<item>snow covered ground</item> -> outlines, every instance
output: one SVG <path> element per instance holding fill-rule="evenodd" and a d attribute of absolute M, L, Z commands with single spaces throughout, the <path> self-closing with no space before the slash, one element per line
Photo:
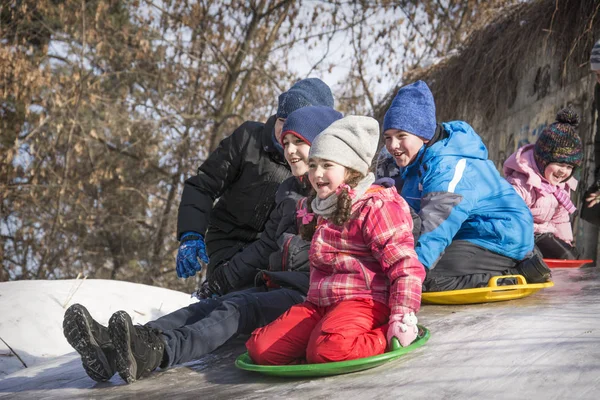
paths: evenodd
<path fill-rule="evenodd" d="M 234 367 L 234 359 L 244 351 L 245 336 L 235 339 L 213 353 L 186 365 L 153 372 L 151 376 L 127 386 L 116 374 L 108 383 L 96 383 L 87 376 L 76 353 L 71 351 L 61 333 L 63 305 L 73 287 L 80 283 L 48 281 L 0 283 L 0 334 L 31 366 L 25 369 L 12 357 L 2 356 L 2 372 L 11 374 L 0 376 L 0 399 L 72 399 L 91 398 L 114 399 L 130 398 L 209 399 L 320 399 L 327 400 L 408 398 L 417 399 L 597 399 L 600 386 L 600 268 L 589 268 L 554 270 L 553 275 L 555 286 L 519 300 L 486 304 L 447 306 L 424 305 L 419 313 L 419 322 L 431 330 L 431 338 L 426 345 L 389 364 L 367 371 L 323 378 L 281 379 L 240 370 Z M 93 316 L 105 324 L 112 312 L 124 308 L 140 323 L 187 304 L 190 300 L 187 294 L 123 282 L 105 281 L 85 281 L 69 303 L 79 302 L 89 307 Z"/>
<path fill-rule="evenodd" d="M 119 310 L 126 310 L 132 317 L 134 323 L 144 323 L 187 305 L 192 301 L 189 294 L 156 287 L 120 281 L 80 279 L 78 280 L 31 281 L 21 281 L 0 283 L 0 336 L 23 360 L 29 368 L 39 365 L 74 351 L 63 336 L 62 323 L 65 310 L 74 303 L 83 304 L 98 322 L 107 325 L 111 314 Z M 4 343 L 0 340 L 0 381 L 8 375 L 24 369 L 23 364 L 10 351 Z"/>

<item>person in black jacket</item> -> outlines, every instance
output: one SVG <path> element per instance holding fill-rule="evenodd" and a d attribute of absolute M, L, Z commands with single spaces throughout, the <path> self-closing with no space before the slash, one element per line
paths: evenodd
<path fill-rule="evenodd" d="M 294 218 L 295 201 L 299 200 L 310 187 L 310 183 L 302 175 L 306 163 L 297 155 L 302 147 L 308 152 L 311 141 L 296 131 L 314 132 L 314 126 L 329 123 L 333 116 L 341 115 L 335 110 L 321 106 L 306 107 L 302 112 L 293 112 L 293 120 L 285 123 L 282 135 L 282 144 L 286 152 L 286 157 L 294 176 L 289 178 L 280 185 L 275 199 L 276 207 L 271 213 L 260 238 L 236 254 L 220 268 L 213 272 L 212 278 L 204 283 L 197 294 L 200 299 L 215 296 L 221 296 L 235 290 L 240 290 L 253 284 L 257 271 L 266 269 L 270 264 L 270 258 L 279 246 L 287 247 L 298 248 L 297 244 L 298 238 L 294 238 L 296 233 L 294 227 L 291 233 L 281 229 L 282 226 L 289 227 L 294 224 L 281 222 L 285 219 Z M 289 159 L 289 151 L 292 147 L 294 151 L 293 158 Z M 307 123 L 314 125 L 307 130 L 302 126 Z M 278 262 L 271 258 L 271 265 Z M 306 254 L 303 250 L 298 254 Z M 288 279 L 290 274 L 285 274 Z"/>
<path fill-rule="evenodd" d="M 198 174 L 186 180 L 179 208 L 177 233 L 180 245 L 177 257 L 176 270 L 179 277 L 188 278 L 202 269 L 198 258 L 207 264 L 207 280 L 211 282 L 215 273 L 227 261 L 259 237 L 275 204 L 277 189 L 280 183 L 290 176 L 289 168 L 283 157 L 283 150 L 278 141 L 283 124 L 290 113 L 305 106 L 318 105 L 332 108 L 334 103 L 330 88 L 318 78 L 308 78 L 297 82 L 286 92 L 280 95 L 277 114 L 269 118 L 266 124 L 255 122 L 246 122 L 220 143 L 218 147 L 198 169 Z"/>
<path fill-rule="evenodd" d="M 596 132 L 594 140 L 594 159 L 595 163 L 594 176 L 594 182 L 587 190 L 584 195 L 584 201 L 581 212 L 581 218 L 596 225 L 600 225 L 600 117 L 597 116 L 600 115 L 600 40 L 594 44 L 591 54 L 590 61 L 591 70 L 596 79 L 593 104 L 596 117 Z"/>
<path fill-rule="evenodd" d="M 276 248 L 261 262 L 268 262 L 269 271 L 252 271 L 252 280 L 256 276 L 257 287 L 233 292 L 224 296 L 205 299 L 164 316 L 143 326 L 134 326 L 129 315 L 124 311 L 118 311 L 111 317 L 108 328 L 95 321 L 83 305 L 75 304 L 66 311 L 63 323 L 64 334 L 68 341 L 81 355 L 83 367 L 90 377 L 98 382 L 108 380 L 117 372 L 126 382 L 131 383 L 159 367 L 164 368 L 194 360 L 214 350 L 238 334 L 249 334 L 257 328 L 267 325 L 293 306 L 304 301 L 308 290 L 309 274 L 308 252 L 310 244 L 297 235 L 300 222 L 296 214 L 296 204 L 309 193 L 310 187 L 306 175 L 308 171 L 308 154 L 312 140 L 333 122 L 343 117 L 340 113 L 328 107 L 305 107 L 291 114 L 284 125 L 282 142 L 286 159 L 290 165 L 293 176 L 282 183 L 277 193 L 278 204 L 270 216 L 270 224 L 260 240 L 265 248 Z"/>

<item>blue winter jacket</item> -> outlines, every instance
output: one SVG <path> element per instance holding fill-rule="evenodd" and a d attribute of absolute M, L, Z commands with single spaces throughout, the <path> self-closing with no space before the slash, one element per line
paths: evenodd
<path fill-rule="evenodd" d="M 481 139 L 469 124 L 461 120 L 441 124 L 445 132 L 436 142 L 421 149 L 415 161 L 403 170 L 400 177 L 402 184 L 401 195 L 422 219 L 421 235 L 416 246 L 419 259 L 427 268 L 433 267 L 448 245 L 454 240 L 466 240 L 491 251 L 521 261 L 534 248 L 533 223 L 532 215 L 526 204 L 509 183 L 502 177 L 488 158 L 488 152 Z"/>

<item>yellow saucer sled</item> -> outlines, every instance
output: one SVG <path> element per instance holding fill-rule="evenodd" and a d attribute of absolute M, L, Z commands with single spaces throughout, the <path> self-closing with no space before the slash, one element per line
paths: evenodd
<path fill-rule="evenodd" d="M 535 293 L 541 289 L 554 286 L 554 283 L 550 281 L 544 283 L 528 284 L 522 275 L 508 275 L 504 276 L 496 276 L 491 278 L 487 287 L 468 289 L 439 292 L 426 292 L 422 293 L 422 303 L 427 304 L 454 305 L 471 304 L 504 301 L 523 298 Z M 498 286 L 498 279 L 517 278 L 517 285 L 506 285 Z"/>

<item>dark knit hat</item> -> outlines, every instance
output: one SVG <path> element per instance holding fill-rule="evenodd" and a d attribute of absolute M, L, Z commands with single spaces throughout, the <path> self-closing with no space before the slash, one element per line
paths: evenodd
<path fill-rule="evenodd" d="M 579 123 L 579 116 L 575 111 L 570 108 L 564 108 L 558 112 L 555 122 L 550 125 L 543 130 L 535 144 L 534 149 L 534 158 L 539 171 L 543 175 L 546 168 L 550 163 L 563 163 L 571 165 L 575 168 L 579 167 L 582 163 L 583 155 L 582 143 L 576 129 Z"/>
<path fill-rule="evenodd" d="M 415 135 L 426 140 L 430 140 L 434 136 L 436 128 L 436 116 L 435 105 L 432 93 L 426 83 L 422 81 L 419 81 L 403 87 L 399 90 L 385 116 L 383 126 L 383 133 L 389 129 L 398 129 Z"/>
<path fill-rule="evenodd" d="M 331 108 L 323 106 L 307 106 L 299 109 L 289 114 L 282 128 L 281 139 L 282 145 L 284 136 L 290 133 L 303 140 L 310 145 L 311 145 L 316 136 L 328 127 L 335 121 L 340 119 L 344 116 L 339 112 Z"/>
<path fill-rule="evenodd" d="M 279 102 L 276 116 L 279 118 L 286 118 L 294 111 L 300 108 L 313 105 L 325 106 L 331 108 L 335 105 L 332 93 L 328 85 L 318 78 L 308 78 L 299 81 L 292 86 L 287 92 L 282 93 L 279 97 Z"/>
<path fill-rule="evenodd" d="M 600 71 L 600 40 L 595 43 L 595 44 L 592 49 L 591 53 L 590 62 L 590 67 L 592 71 Z"/>

